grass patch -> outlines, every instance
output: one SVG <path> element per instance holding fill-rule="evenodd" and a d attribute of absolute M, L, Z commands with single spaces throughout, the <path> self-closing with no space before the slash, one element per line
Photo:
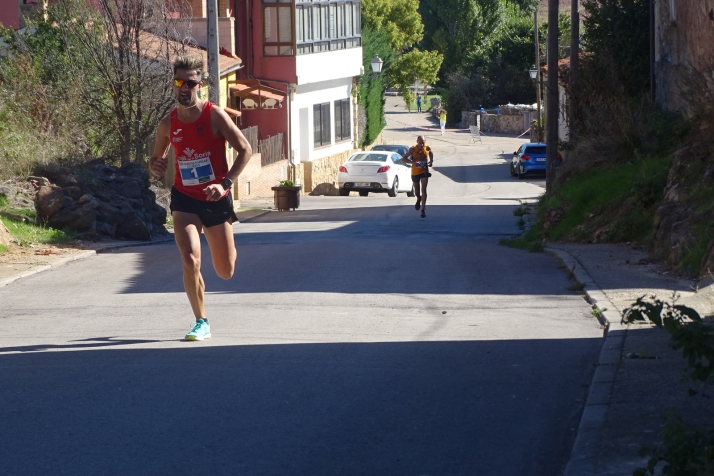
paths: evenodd
<path fill-rule="evenodd" d="M 2 195 L 0 195 L 0 208 L 3 208 L 7 206 L 8 204 L 8 200 L 6 196 Z"/>
<path fill-rule="evenodd" d="M 612 224 L 604 240 L 613 242 L 644 239 L 652 233 L 654 210 L 661 201 L 671 161 L 669 157 L 650 157 L 642 160 L 613 165 L 578 175 L 565 182 L 558 183 L 555 196 L 541 202 L 545 206 L 539 208 L 539 223 L 541 223 L 545 210 L 560 206 L 565 206 L 566 212 L 562 220 L 546 233 L 550 240 L 574 240 L 579 241 L 591 235 L 592 231 L 604 225 Z"/>
<path fill-rule="evenodd" d="M 503 238 L 498 241 L 500 245 L 506 246 L 531 252 L 542 252 L 544 249 L 542 242 L 542 234 L 535 227 L 530 229 L 525 233 L 523 235 L 510 238 Z"/>
<path fill-rule="evenodd" d="M 4 253 L 8 251 L 8 247 L 6 245 L 0 244 L 0 254 Z"/>
<path fill-rule="evenodd" d="M 55 229 L 17 221 L 4 217 L 0 217 L 1 220 L 19 245 L 25 246 L 36 243 L 49 244 L 55 244 L 69 241 L 76 239 L 77 233 L 67 230 L 57 230 Z"/>
<path fill-rule="evenodd" d="M 691 233 L 694 235 L 695 239 L 692 245 L 687 251 L 681 263 L 682 268 L 697 275 L 698 276 L 700 272 L 700 267 L 708 246 L 712 239 L 711 231 L 708 223 L 700 223 L 691 229 Z"/>

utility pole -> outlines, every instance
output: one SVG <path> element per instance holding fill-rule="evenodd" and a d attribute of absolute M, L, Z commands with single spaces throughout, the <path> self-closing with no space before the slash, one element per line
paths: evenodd
<path fill-rule="evenodd" d="M 546 144 L 547 149 L 546 166 L 546 196 L 551 196 L 553 192 L 553 186 L 555 178 L 557 155 L 559 119 L 558 63 L 558 26 L 559 0 L 548 0 L 548 19 L 547 60 L 548 75 L 546 88 L 547 92 L 546 101 L 546 121 L 547 125 Z"/>
<path fill-rule="evenodd" d="M 534 31 L 535 55 L 536 79 L 535 77 L 537 92 L 537 113 L 538 121 L 536 138 L 537 142 L 543 142 L 543 121 L 542 112 L 541 89 L 542 81 L 541 83 L 540 62 L 539 31 L 538 24 L 538 8 L 536 7 L 534 14 Z"/>
<path fill-rule="evenodd" d="M 219 59 L 218 15 L 217 0 L 206 0 L 207 14 L 207 41 L 208 71 L 209 97 L 209 101 L 220 106 L 220 82 Z"/>
<path fill-rule="evenodd" d="M 578 87 L 579 45 L 579 0 L 571 0 L 571 31 L 570 54 L 570 88 L 569 109 L 568 113 L 569 121 L 569 141 L 573 142 L 576 137 L 576 117 L 579 105 L 578 102 L 578 96 L 579 92 Z"/>

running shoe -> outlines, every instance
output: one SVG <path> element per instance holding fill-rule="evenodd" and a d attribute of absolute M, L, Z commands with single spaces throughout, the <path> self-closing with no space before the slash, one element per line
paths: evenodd
<path fill-rule="evenodd" d="M 200 341 L 211 337 L 210 325 L 207 319 L 201 318 L 196 320 L 191 330 L 186 334 L 185 339 L 187 341 Z"/>
<path fill-rule="evenodd" d="M 425 210 L 422 210 L 421 213 L 421 218 L 425 218 L 426 217 Z"/>
<path fill-rule="evenodd" d="M 415 206 L 415 210 L 417 210 L 417 212 L 420 208 L 421 202 L 421 198 L 417 198 L 417 200 Z"/>

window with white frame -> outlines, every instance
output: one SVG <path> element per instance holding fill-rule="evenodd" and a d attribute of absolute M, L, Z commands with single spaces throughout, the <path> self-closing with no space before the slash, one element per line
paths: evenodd
<path fill-rule="evenodd" d="M 335 101 L 334 106 L 335 112 L 335 118 L 334 122 L 335 130 L 335 140 L 336 142 L 348 140 L 351 138 L 351 103 L 350 99 L 345 99 L 343 100 Z"/>
<path fill-rule="evenodd" d="M 331 132 L 330 109 L 330 103 L 321 103 L 313 106 L 314 143 L 315 148 L 331 145 Z"/>
<path fill-rule="evenodd" d="M 360 2 L 347 0 L 297 0 L 295 6 L 296 51 L 298 55 L 357 47 L 361 47 L 361 29 Z"/>
<path fill-rule="evenodd" d="M 294 54 L 293 39 L 293 31 L 292 4 L 291 0 L 262 0 L 263 16 L 263 41 L 264 55 L 269 56 L 289 56 Z"/>

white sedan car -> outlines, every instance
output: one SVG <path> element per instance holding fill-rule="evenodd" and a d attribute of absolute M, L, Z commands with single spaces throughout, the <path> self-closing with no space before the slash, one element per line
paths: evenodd
<path fill-rule="evenodd" d="M 338 178 L 338 184 L 340 195 L 345 196 L 349 195 L 350 191 L 358 191 L 360 196 L 366 196 L 371 192 L 387 192 L 390 197 L 396 197 L 398 192 L 406 192 L 409 197 L 414 196 L 413 184 L 411 178 L 410 166 L 401 160 L 401 155 L 390 151 L 366 151 L 353 154 L 339 169 Z"/>

